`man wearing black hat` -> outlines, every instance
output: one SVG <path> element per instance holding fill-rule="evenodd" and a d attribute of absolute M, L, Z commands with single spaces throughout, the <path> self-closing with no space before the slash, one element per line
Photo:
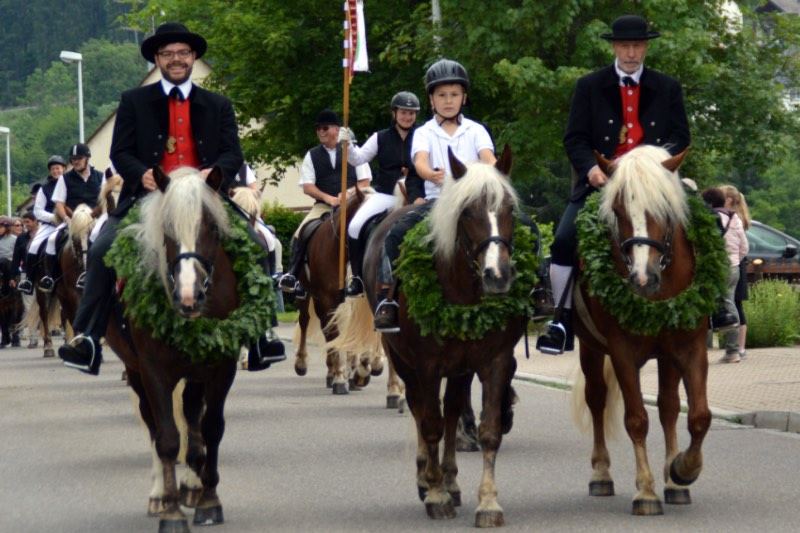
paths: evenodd
<path fill-rule="evenodd" d="M 560 308 L 547 330 L 537 341 L 537 349 L 548 354 L 558 354 L 574 349 L 574 337 L 572 329 L 571 298 L 572 269 L 575 264 L 576 238 L 575 218 L 589 194 L 604 186 L 608 178 L 596 163 L 594 150 L 612 160 L 641 144 L 661 145 L 674 155 L 683 151 L 690 145 L 690 136 L 680 83 L 673 78 L 643 66 L 649 40 L 659 37 L 659 32 L 649 31 L 646 20 L 636 15 L 625 15 L 612 22 L 612 32 L 601 36 L 611 42 L 616 59 L 615 63 L 578 79 L 564 139 L 564 146 L 577 178 L 572 190 L 569 203 L 557 228 L 552 246 L 550 274 L 555 302 Z"/>
<path fill-rule="evenodd" d="M 62 223 L 48 236 L 44 259 L 44 275 L 39 282 L 39 288 L 44 292 L 51 292 L 55 285 L 55 274 L 58 270 L 57 259 L 57 243 L 59 231 L 66 229 L 66 221 L 71 217 L 74 210 L 79 204 L 85 204 L 92 208 L 96 206 L 98 196 L 105 178 L 101 172 L 90 166 L 89 161 L 91 154 L 89 147 L 85 144 L 79 143 L 71 147 L 69 157 L 72 168 L 57 180 L 50 200 L 54 203 L 54 212 Z"/>
<path fill-rule="evenodd" d="M 35 197 L 33 208 L 33 213 L 38 223 L 38 228 L 31 238 L 24 262 L 24 270 L 27 278 L 19 284 L 18 290 L 24 294 L 31 295 L 34 289 L 33 280 L 38 279 L 39 261 L 37 257 L 42 244 L 56 231 L 55 203 L 52 198 L 58 180 L 63 175 L 66 168 L 66 161 L 59 155 L 52 155 L 47 161 L 48 175 L 44 183 L 36 184 L 31 192 Z"/>
<path fill-rule="evenodd" d="M 302 299 L 306 297 L 305 290 L 296 279 L 305 256 L 305 241 L 300 238 L 303 226 L 309 222 L 320 218 L 340 204 L 341 198 L 342 152 L 338 143 L 340 124 L 338 114 L 327 109 L 320 112 L 315 123 L 315 130 L 320 143 L 306 153 L 301 166 L 299 185 L 303 188 L 303 192 L 315 200 L 314 205 L 298 227 L 292 239 L 291 265 L 288 272 L 280 278 L 279 283 L 284 292 L 295 294 L 295 298 Z M 347 168 L 347 188 L 357 186 L 361 188 L 367 187 L 372 178 L 371 171 L 368 164 L 363 164 L 356 167 L 348 163 Z"/>
<path fill-rule="evenodd" d="M 59 353 L 66 365 L 96 375 L 102 360 L 99 339 L 104 336 L 111 308 L 116 273 L 104 264 L 103 258 L 113 242 L 118 224 L 138 198 L 156 189 L 152 169 L 159 164 L 166 173 L 182 166 L 200 168 L 205 177 L 215 166 L 221 169 L 225 178 L 222 189 L 226 193 L 231 180 L 242 164 L 243 158 L 238 138 L 238 130 L 232 105 L 228 99 L 191 83 L 193 63 L 205 53 L 207 46 L 205 39 L 178 23 L 165 23 L 157 28 L 154 34 L 141 44 L 141 55 L 159 68 L 162 78 L 159 82 L 127 91 L 122 94 L 116 117 L 110 155 L 114 166 L 124 180 L 118 207 L 111 215 L 90 249 L 85 287 L 73 328 L 80 333 L 69 344 L 60 348 Z M 266 368 L 270 363 L 260 360 L 250 362 L 251 370 Z M 251 352 L 266 347 L 260 343 Z M 262 336 L 263 343 L 269 342 Z"/>

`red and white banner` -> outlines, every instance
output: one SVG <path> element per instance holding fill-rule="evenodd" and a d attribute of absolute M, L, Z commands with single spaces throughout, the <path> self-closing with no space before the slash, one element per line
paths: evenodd
<path fill-rule="evenodd" d="M 345 30 L 349 30 L 349 39 L 344 39 L 344 47 L 346 52 L 343 66 L 349 70 L 351 78 L 355 72 L 367 72 L 369 68 L 364 15 L 363 0 L 347 0 L 344 4 L 344 9 L 346 13 L 345 20 Z"/>

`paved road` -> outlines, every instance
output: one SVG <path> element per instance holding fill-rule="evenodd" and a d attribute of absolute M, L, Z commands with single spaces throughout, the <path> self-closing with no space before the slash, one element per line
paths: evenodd
<path fill-rule="evenodd" d="M 323 386 L 323 360 L 318 356 L 307 377 L 295 377 L 288 362 L 262 373 L 239 373 L 228 403 L 226 436 L 222 443 L 220 491 L 227 523 L 214 529 L 221 532 L 292 531 L 397 531 L 462 530 L 472 526 L 480 464 L 479 454 L 460 454 L 460 480 L 465 501 L 456 519 L 445 522 L 430 522 L 416 496 L 414 469 L 415 437 L 410 417 L 383 409 L 385 377 L 378 378 L 366 390 L 335 398 Z M 519 402 L 515 428 L 504 442 L 497 461 L 500 502 L 506 510 L 507 531 L 796 531 L 800 518 L 798 472 L 800 468 L 800 436 L 715 423 L 706 441 L 706 470 L 692 489 L 693 506 L 667 507 L 665 516 L 646 519 L 629 515 L 633 486 L 633 459 L 627 437 L 612 444 L 612 472 L 616 478 L 617 497 L 591 499 L 587 494 L 590 442 L 573 429 L 568 418 L 568 393 L 518 382 Z M 134 415 L 129 393 L 119 378 L 123 365 L 113 358 L 95 379 L 63 368 L 53 360 L 42 360 L 38 351 L 17 349 L 0 351 L 0 518 L 0 532 L 156 531 L 158 520 L 145 517 L 149 483 L 150 455 L 146 433 Z M 650 458 L 660 472 L 663 449 L 655 412 L 651 416 Z"/>

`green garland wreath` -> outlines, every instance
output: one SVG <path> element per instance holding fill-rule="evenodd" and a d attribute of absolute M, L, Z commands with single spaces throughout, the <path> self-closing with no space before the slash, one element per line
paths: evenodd
<path fill-rule="evenodd" d="M 252 345 L 271 325 L 274 313 L 275 297 L 270 279 L 259 266 L 264 257 L 264 251 L 249 238 L 246 222 L 226 205 L 232 234 L 223 240 L 222 247 L 231 259 L 236 277 L 239 306 L 224 319 L 202 317 L 193 319 L 184 318 L 174 311 L 157 273 L 143 270 L 141 266 L 141 248 L 131 232 L 121 230 L 139 221 L 140 215 L 138 207 L 131 210 L 121 223 L 119 233 L 105 258 L 106 264 L 115 269 L 119 277 L 126 280 L 122 298 L 125 304 L 125 314 L 136 326 L 149 331 L 154 338 L 167 342 L 188 356 L 193 363 L 206 363 L 238 358 L 240 347 Z"/>
<path fill-rule="evenodd" d="M 579 255 L 583 268 L 582 279 L 587 285 L 590 294 L 599 300 L 605 309 L 627 330 L 640 335 L 655 335 L 663 329 L 690 330 L 696 328 L 700 320 L 709 315 L 715 310 L 718 299 L 725 293 L 729 269 L 729 261 L 715 217 L 696 196 L 689 196 L 690 221 L 686 230 L 688 240 L 694 248 L 696 260 L 694 280 L 689 287 L 671 299 L 656 301 L 649 300 L 636 294 L 630 289 L 627 281 L 618 274 L 614 266 L 608 226 L 599 219 L 600 194 L 592 194 L 576 219 Z"/>
<path fill-rule="evenodd" d="M 437 275 L 431 245 L 424 240 L 430 231 L 427 218 L 408 231 L 400 248 L 401 252 L 395 270 L 397 277 L 402 280 L 402 290 L 406 296 L 408 313 L 418 326 L 423 336 L 432 335 L 437 338 L 456 338 L 462 340 L 482 338 L 489 331 L 502 329 L 510 317 L 530 315 L 531 305 L 529 294 L 535 283 L 538 260 L 533 251 L 535 238 L 527 227 L 517 224 L 513 232 L 514 246 L 512 257 L 517 276 L 508 294 L 500 296 L 484 295 L 477 305 L 456 305 L 445 301 Z"/>

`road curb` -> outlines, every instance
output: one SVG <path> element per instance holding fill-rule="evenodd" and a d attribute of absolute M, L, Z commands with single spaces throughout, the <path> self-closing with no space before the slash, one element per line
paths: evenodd
<path fill-rule="evenodd" d="M 713 417 L 737 424 L 763 429 L 769 429 L 793 433 L 800 433 L 800 414 L 786 411 L 767 411 L 739 412 L 711 407 L 710 410 Z M 517 372 L 513 378 L 517 380 L 541 385 L 563 390 L 572 390 L 572 383 L 567 379 L 523 372 Z M 645 404 L 657 407 L 657 397 L 649 394 L 643 395 Z M 689 409 L 685 401 L 681 401 L 681 411 L 685 412 Z"/>

